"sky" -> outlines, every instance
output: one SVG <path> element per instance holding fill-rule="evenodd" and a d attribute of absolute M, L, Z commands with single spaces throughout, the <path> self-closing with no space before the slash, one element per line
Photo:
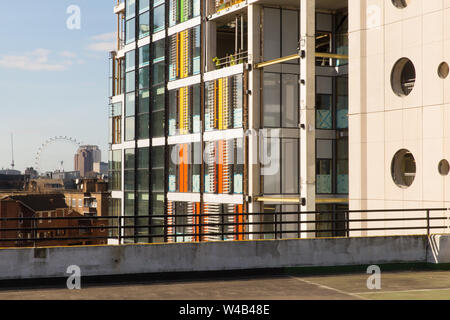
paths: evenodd
<path fill-rule="evenodd" d="M 0 33 L 1 44 L 0 57 L 0 94 L 1 98 L 0 111 L 0 168 L 11 168 L 11 133 L 14 137 L 14 151 L 15 169 L 23 171 L 26 167 L 35 166 L 35 159 L 40 146 L 48 139 L 55 136 L 67 136 L 86 144 L 98 145 L 102 151 L 102 161 L 108 161 L 108 84 L 109 70 L 108 63 L 109 51 L 114 50 L 116 22 L 113 10 L 115 0 L 23 0 L 4 2 Z M 67 171 L 73 170 L 73 157 L 77 148 L 71 143 L 57 142 L 44 149 L 41 155 L 40 166 L 42 170 L 51 170 L 63 168 Z M 75 6 L 81 11 L 78 17 L 76 10 L 67 12 Z"/>

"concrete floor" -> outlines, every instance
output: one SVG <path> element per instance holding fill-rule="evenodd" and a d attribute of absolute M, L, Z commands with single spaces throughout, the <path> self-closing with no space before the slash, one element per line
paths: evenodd
<path fill-rule="evenodd" d="M 353 274 L 314 276 L 280 276 L 248 277 L 244 279 L 217 279 L 186 281 L 167 281 L 163 282 L 97 285 L 86 286 L 80 290 L 56 289 L 0 289 L 0 300 L 111 300 L 227 300 L 307 300 L 388 299 L 450 299 L 450 271 L 411 271 L 406 272 L 382 272 L 381 283 L 381 290 L 374 291 L 367 289 L 366 282 L 369 275 L 365 274 Z"/>

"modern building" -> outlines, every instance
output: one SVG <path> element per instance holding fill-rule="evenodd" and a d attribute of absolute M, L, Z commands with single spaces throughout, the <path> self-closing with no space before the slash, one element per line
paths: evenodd
<path fill-rule="evenodd" d="M 413 220 L 424 213 L 406 211 L 407 209 L 426 208 L 448 208 L 450 200 L 449 160 L 450 156 L 450 85 L 449 73 L 450 47 L 450 5 L 449 1 L 401 0 L 383 1 L 349 0 L 350 76 L 349 80 L 350 100 L 349 106 L 350 140 L 350 208 L 355 210 L 376 209 L 398 209 L 396 213 L 364 213 L 361 218 L 395 218 L 403 220 L 389 222 L 389 227 L 421 226 L 424 222 Z M 362 235 L 381 235 L 391 233 L 422 233 L 423 230 L 368 231 L 354 233 Z M 364 225 L 355 223 L 355 227 L 385 227 L 385 222 L 372 222 Z M 431 217 L 448 217 L 448 211 L 429 212 Z M 448 232 L 448 228 L 432 230 L 434 232 Z M 442 221 L 431 221 L 431 225 L 442 225 Z"/>
<path fill-rule="evenodd" d="M 100 170 L 101 156 L 101 151 L 98 146 L 86 145 L 80 147 L 74 157 L 74 170 L 79 172 L 81 177 L 87 177 L 95 173 L 101 173 L 95 170 Z"/>
<path fill-rule="evenodd" d="M 282 230 L 277 229 L 277 221 L 292 221 L 292 227 L 315 217 L 283 214 L 290 212 L 344 209 L 348 208 L 348 30 L 348 1 L 342 0 L 119 0 L 114 9 L 118 23 L 117 50 L 111 53 L 110 145 L 109 176 L 112 195 L 110 214 L 126 216 L 137 228 L 127 228 L 124 234 L 126 242 L 142 242 L 249 239 L 284 237 L 339 236 L 340 214 L 324 213 L 320 218 L 326 222 L 316 225 L 304 223 L 301 234 L 291 232 L 289 225 Z M 217 222 L 225 223 L 222 230 L 227 235 L 217 236 Z M 306 231 L 317 228 L 327 231 L 314 233 Z"/>

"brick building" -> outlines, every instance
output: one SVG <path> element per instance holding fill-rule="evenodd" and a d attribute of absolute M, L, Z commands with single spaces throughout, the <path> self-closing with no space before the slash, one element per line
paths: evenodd
<path fill-rule="evenodd" d="M 107 229 L 96 228 L 92 229 L 88 227 L 94 227 L 107 226 L 108 220 L 97 220 L 73 219 L 75 217 L 83 217 L 82 214 L 70 208 L 66 203 L 65 196 L 60 193 L 58 194 L 31 194 L 6 196 L 0 200 L 0 219 L 7 218 L 25 218 L 22 220 L 4 220 L 0 221 L 0 246 L 9 247 L 44 246 L 85 245 L 104 244 L 108 240 L 100 239 L 84 240 L 79 238 L 107 237 Z M 68 217 L 72 219 L 56 219 L 54 218 Z M 15 239 L 13 242 L 6 239 Z"/>

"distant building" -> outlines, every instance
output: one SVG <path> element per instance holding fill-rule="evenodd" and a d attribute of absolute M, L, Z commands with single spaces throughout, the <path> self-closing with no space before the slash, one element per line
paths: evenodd
<path fill-rule="evenodd" d="M 94 172 L 99 174 L 102 175 L 107 175 L 108 173 L 108 163 L 102 162 L 96 162 L 98 163 L 94 163 Z"/>
<path fill-rule="evenodd" d="M 73 180 L 79 179 L 80 177 L 80 172 L 76 171 L 67 171 L 69 172 L 63 171 L 58 171 L 60 170 L 50 173 L 50 177 L 53 179 Z"/>
<path fill-rule="evenodd" d="M 1 171 L 0 169 L 0 174 L 5 175 L 21 175 L 21 172 L 17 170 L 9 169 L 2 169 Z"/>
<path fill-rule="evenodd" d="M 74 170 L 80 172 L 80 177 L 87 177 L 91 172 L 96 172 L 94 166 L 97 166 L 100 170 L 101 156 L 101 152 L 98 146 L 89 145 L 85 145 L 80 147 L 74 157 Z"/>
<path fill-rule="evenodd" d="M 108 185 L 107 183 L 97 179 L 82 179 L 78 181 L 76 190 L 68 190 L 64 191 L 66 203 L 68 207 L 81 213 L 84 215 L 97 216 L 108 216 L 108 210 L 109 198 Z"/>
<path fill-rule="evenodd" d="M 15 190 L 19 191 L 20 190 L 24 190 L 24 186 L 26 182 L 26 176 L 22 175 L 12 175 L 0 174 L 0 190 Z"/>
<path fill-rule="evenodd" d="M 25 184 L 24 191 L 32 192 L 37 193 L 42 193 L 58 191 L 63 191 L 68 189 L 72 190 L 76 189 L 75 180 L 71 179 L 62 179 L 42 178 L 37 179 L 32 179 L 28 180 Z"/>
<path fill-rule="evenodd" d="M 0 220 L 0 229 L 15 229 L 10 231 L 4 231 L 0 232 L 0 245 L 10 247 L 37 246 L 85 245 L 102 244 L 106 243 L 106 239 L 76 239 L 80 238 L 106 237 L 108 233 L 107 229 L 97 228 L 88 228 L 90 227 L 107 226 L 107 220 L 66 219 L 52 219 L 58 217 L 83 217 L 80 213 L 70 208 L 67 205 L 63 194 L 29 194 L 25 195 L 14 195 L 5 197 L 0 200 L 0 218 L 36 218 L 36 220 L 31 219 L 17 220 Z"/>
<path fill-rule="evenodd" d="M 31 178 L 36 178 L 40 175 L 39 174 L 33 167 L 28 167 L 30 168 L 26 168 L 25 173 L 25 175 Z"/>

